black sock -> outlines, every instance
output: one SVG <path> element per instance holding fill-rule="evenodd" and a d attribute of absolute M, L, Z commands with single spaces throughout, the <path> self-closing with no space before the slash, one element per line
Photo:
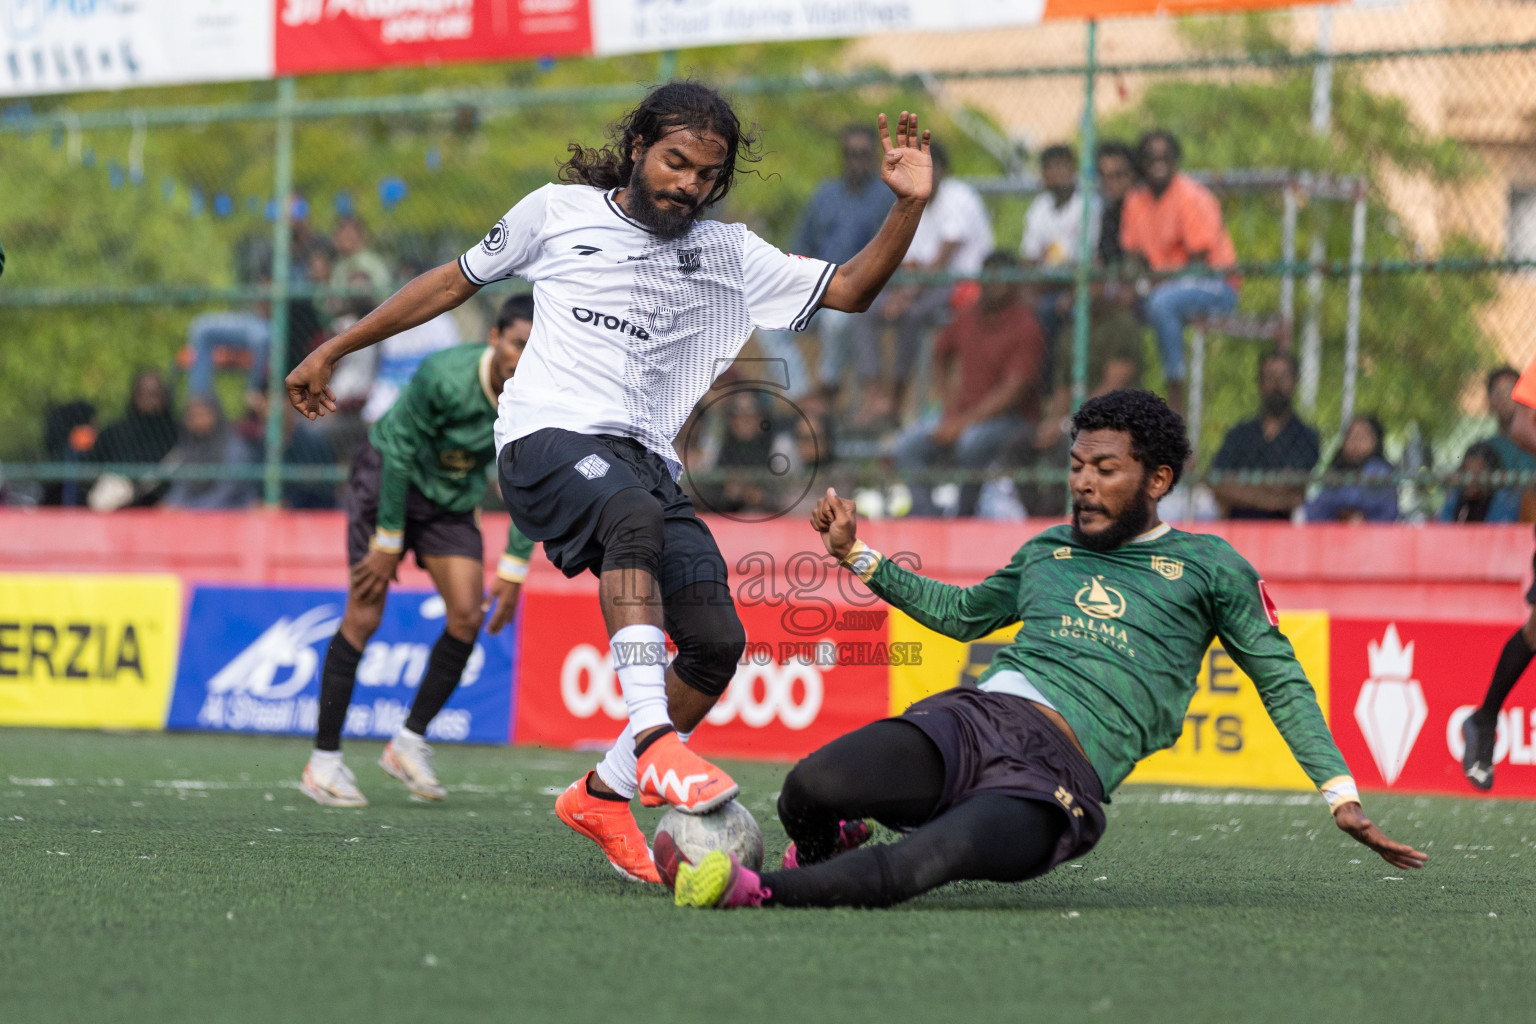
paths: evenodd
<path fill-rule="evenodd" d="M 590 796 L 599 799 L 625 803 L 629 803 L 628 799 L 616 793 L 595 791 L 592 787 L 592 780 L 596 775 L 596 771 L 589 771 L 584 781 L 585 791 Z"/>
<path fill-rule="evenodd" d="M 340 738 L 352 694 L 361 653 L 338 630 L 328 648 L 322 674 L 315 748 L 324 751 L 336 751 L 340 749 Z"/>
<path fill-rule="evenodd" d="M 460 641 L 445 631 L 434 644 L 429 661 L 405 725 L 407 729 L 419 735 L 424 735 L 427 727 L 456 689 L 474 647 L 473 642 Z"/>
<path fill-rule="evenodd" d="M 676 731 L 672 726 L 665 726 L 654 731 L 649 735 L 637 741 L 636 746 L 636 754 L 637 758 L 643 754 L 649 747 L 666 735 Z"/>
<path fill-rule="evenodd" d="M 1497 714 L 1506 698 L 1536 654 L 1526 642 L 1522 629 L 1515 632 L 1508 640 L 1501 653 L 1483 702 L 1477 713 L 1482 718 L 1491 718 Z"/>

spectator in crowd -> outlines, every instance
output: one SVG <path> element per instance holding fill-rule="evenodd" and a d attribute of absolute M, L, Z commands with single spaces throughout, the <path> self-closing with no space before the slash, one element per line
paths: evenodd
<path fill-rule="evenodd" d="M 396 401 L 423 360 L 433 353 L 460 343 L 461 338 L 457 323 L 450 313 L 445 312 L 419 325 L 389 337 L 378 345 L 377 362 L 367 400 L 361 412 L 363 422 L 370 425 L 378 421 Z M 361 273 L 354 273 L 348 284 L 355 287 L 365 283 Z M 425 268 L 407 268 L 406 277 L 413 277 Z"/>
<path fill-rule="evenodd" d="M 102 430 L 89 454 L 90 461 L 109 464 L 155 464 L 161 462 L 177 442 L 176 421 L 170 407 L 169 391 L 162 375 L 157 370 L 143 369 L 135 375 L 130 391 L 129 405 L 125 414 Z M 138 508 L 153 505 L 164 496 L 164 484 L 142 482 L 133 486 L 124 503 Z"/>
<path fill-rule="evenodd" d="M 867 317 L 860 317 L 854 338 L 859 377 L 864 390 L 854 427 L 868 429 L 888 423 L 900 415 L 909 383 L 929 333 L 947 317 L 953 286 L 912 284 L 886 289 Z M 934 190 L 905 258 L 904 271 L 945 272 L 962 276 L 975 276 L 994 244 L 990 218 L 978 192 L 970 185 L 950 176 L 950 162 L 946 149 L 938 141 L 931 144 Z M 894 327 L 895 349 L 890 376 L 881 377 L 880 326 Z"/>
<path fill-rule="evenodd" d="M 76 400 L 46 407 L 44 414 L 44 448 L 48 461 L 75 464 L 86 461 L 98 437 L 97 412 L 94 404 L 81 400 Z M 84 503 L 85 489 L 77 478 L 47 482 L 43 488 L 40 503 L 44 505 L 76 506 Z"/>
<path fill-rule="evenodd" d="M 332 286 L 339 288 L 357 288 L 358 284 L 354 276 L 361 275 L 370 289 L 375 303 L 381 301 L 391 292 L 392 276 L 387 261 L 368 246 L 366 227 L 360 218 L 348 214 L 338 220 L 332 234 L 331 242 L 336 254 L 332 272 Z"/>
<path fill-rule="evenodd" d="M 1065 145 L 1053 145 L 1043 150 L 1040 157 L 1040 175 L 1044 189 L 1031 203 L 1026 213 L 1020 255 L 1024 263 L 1047 269 L 1072 267 L 1076 264 L 1083 229 L 1084 197 L 1077 187 L 1078 160 L 1072 149 Z M 1052 286 L 1043 290 L 1037 309 L 1039 325 L 1048 339 L 1054 338 L 1072 310 L 1073 288 Z M 1100 228 L 1100 202 L 1097 196 L 1089 196 L 1089 250 L 1095 249 Z"/>
<path fill-rule="evenodd" d="M 1041 373 L 1045 357 L 1045 341 L 1033 311 L 1014 282 L 984 282 L 978 303 L 960 313 L 944 331 L 933 353 L 933 379 L 943 396 L 942 414 L 937 424 L 926 420 L 913 426 L 897 441 L 893 454 L 898 469 L 919 471 L 946 464 L 973 471 L 987 468 L 1026 425 L 1038 422 Z M 928 481 L 912 481 L 912 515 L 936 515 Z M 973 481 L 961 486 L 960 516 L 973 516 L 980 485 Z M 985 258 L 984 269 L 991 270 L 1018 266 L 1011 253 L 999 251 Z"/>
<path fill-rule="evenodd" d="M 204 477 L 188 478 L 178 474 L 221 466 L 231 469 L 253 465 L 249 447 L 230 426 L 217 402 L 208 396 L 194 395 L 188 398 L 184 412 L 180 438 L 161 464 L 172 481 L 164 500 L 166 506 L 194 509 L 230 509 L 246 507 L 255 498 L 253 481 L 244 479 Z"/>
<path fill-rule="evenodd" d="M 286 466 L 312 467 L 327 466 L 334 467 L 337 462 L 334 451 L 321 433 L 287 404 L 280 410 L 284 418 L 282 463 Z M 281 504 L 290 509 L 328 509 L 336 507 L 336 484 L 320 481 L 284 480 L 281 490 Z M 266 460 L 266 439 L 264 434 L 249 443 L 250 461 L 259 464 Z M 260 419 L 264 424 L 268 406 L 263 395 Z"/>
<path fill-rule="evenodd" d="M 792 249 L 796 254 L 842 265 L 875 236 L 895 198 L 879 177 L 881 149 L 876 131 L 864 124 L 846 126 L 839 136 L 842 160 L 842 176 L 821 182 L 801 217 Z M 821 347 L 816 379 L 819 392 L 812 404 L 835 403 L 849 358 L 850 330 L 856 319 L 863 315 L 822 308 L 812 322 Z M 793 331 L 758 332 L 758 343 L 765 356 L 782 360 L 788 372 L 790 398 L 800 400 L 809 390 L 808 373 Z"/>
<path fill-rule="evenodd" d="M 1240 423 L 1228 432 L 1210 468 L 1225 471 L 1289 472 L 1293 477 L 1312 471 L 1320 456 L 1318 432 L 1302 422 L 1292 409 L 1297 378 L 1297 363 L 1290 353 L 1272 352 L 1260 360 L 1259 377 L 1261 413 L 1257 418 Z M 1288 519 L 1305 500 L 1305 481 L 1299 478 L 1282 482 L 1242 483 L 1226 478 L 1213 487 L 1214 496 L 1226 517 L 1236 519 Z"/>
<path fill-rule="evenodd" d="M 1095 156 L 1101 196 L 1101 217 L 1097 238 L 1097 257 L 1101 266 L 1112 268 L 1122 264 L 1125 254 L 1121 241 L 1122 212 L 1125 198 L 1137 181 L 1135 153 L 1123 142 L 1112 140 L 1101 143 Z"/>
<path fill-rule="evenodd" d="M 1358 481 L 1327 484 L 1305 507 L 1307 521 L 1374 522 L 1393 522 L 1398 516 L 1397 488 L 1391 481 L 1393 467 L 1384 454 L 1384 434 L 1380 421 L 1373 416 L 1357 416 L 1350 423 L 1340 448 L 1328 466 L 1329 472 L 1358 474 Z"/>
<path fill-rule="evenodd" d="M 1490 413 L 1494 416 L 1497 424 L 1496 432 L 1486 440 L 1498 455 L 1502 470 L 1506 472 L 1536 472 L 1536 457 L 1512 440 L 1510 432 L 1514 420 L 1517 404 L 1511 394 L 1520 373 L 1512 367 L 1506 365 L 1491 372 L 1487 377 L 1486 394 Z M 1513 484 L 1499 490 L 1510 492 L 1500 497 L 1500 508 L 1511 502 L 1518 510 L 1522 507 L 1524 497 L 1532 491 L 1529 485 Z"/>
<path fill-rule="evenodd" d="M 1520 508 L 1519 491 L 1512 488 L 1496 488 L 1478 477 L 1505 469 L 1498 449 L 1489 441 L 1480 441 L 1470 446 L 1464 454 L 1459 471 L 1465 482 L 1450 492 L 1439 516 L 1440 521 L 1449 523 L 1518 522 Z"/>
<path fill-rule="evenodd" d="M 727 472 L 725 479 L 701 488 L 703 501 L 711 510 L 725 514 L 755 515 L 770 511 L 775 499 L 769 481 L 761 477 L 770 467 L 778 429 L 772 418 L 772 408 L 763 393 L 747 388 L 730 392 L 715 408 L 719 413 L 717 422 L 709 425 L 714 434 L 705 443 L 704 468 Z"/>
<path fill-rule="evenodd" d="M 1209 190 L 1178 170 L 1182 151 L 1176 138 L 1164 131 L 1153 131 L 1142 137 L 1138 146 L 1138 161 L 1143 183 L 1132 188 L 1125 198 L 1121 216 L 1121 242 L 1124 249 L 1159 274 L 1179 274 L 1153 285 L 1145 300 L 1143 313 L 1155 332 L 1170 404 L 1181 412 L 1185 402 L 1184 327 L 1189 321 L 1201 317 L 1232 312 L 1236 304 L 1236 278 L 1212 273 L 1233 268 L 1237 260 L 1233 243 L 1224 225 L 1220 205 Z"/>

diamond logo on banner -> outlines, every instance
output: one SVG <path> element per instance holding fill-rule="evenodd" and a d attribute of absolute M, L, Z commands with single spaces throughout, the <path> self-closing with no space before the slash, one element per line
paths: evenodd
<path fill-rule="evenodd" d="M 1394 622 L 1388 625 L 1381 642 L 1369 641 L 1367 647 L 1371 677 L 1363 684 L 1355 708 L 1355 717 L 1384 781 L 1391 786 L 1401 772 L 1427 717 L 1427 706 L 1420 683 L 1412 677 L 1414 644 L 1402 645 Z"/>

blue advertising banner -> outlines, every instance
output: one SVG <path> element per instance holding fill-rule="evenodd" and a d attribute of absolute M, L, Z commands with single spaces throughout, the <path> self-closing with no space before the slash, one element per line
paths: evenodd
<path fill-rule="evenodd" d="M 326 649 L 341 620 L 346 595 L 343 590 L 200 586 L 194 589 L 167 725 L 171 729 L 312 735 L 316 727 L 320 680 Z M 343 736 L 389 739 L 404 722 L 445 618 L 444 602 L 435 592 L 391 590 L 380 628 L 365 647 Z M 426 732 L 429 740 L 505 744 L 509 739 L 520 616 L 497 636 L 481 633 L 457 690 Z"/>

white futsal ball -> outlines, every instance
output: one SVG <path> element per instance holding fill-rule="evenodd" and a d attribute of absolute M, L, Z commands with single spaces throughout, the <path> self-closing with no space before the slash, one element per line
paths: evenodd
<path fill-rule="evenodd" d="M 708 853 L 718 849 L 735 855 L 739 862 L 755 872 L 761 868 L 764 854 L 763 838 L 759 826 L 748 810 L 734 799 L 706 814 L 698 815 L 685 813 L 675 808 L 668 809 L 657 825 L 654 836 L 669 833 L 675 846 L 695 865 Z"/>

